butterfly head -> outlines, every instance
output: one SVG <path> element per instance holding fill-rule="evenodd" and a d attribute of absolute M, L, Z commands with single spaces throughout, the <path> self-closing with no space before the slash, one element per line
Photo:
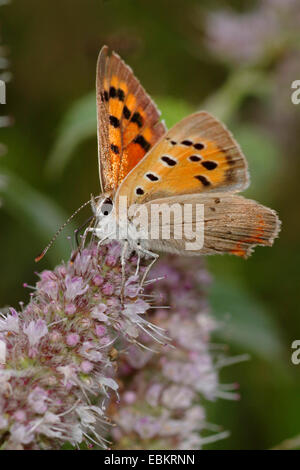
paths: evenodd
<path fill-rule="evenodd" d="M 98 220 L 101 220 L 106 218 L 111 215 L 114 209 L 114 204 L 112 195 L 107 193 L 108 194 L 103 194 L 103 197 L 100 197 L 97 201 L 93 200 L 92 201 L 92 207 L 94 214 Z"/>

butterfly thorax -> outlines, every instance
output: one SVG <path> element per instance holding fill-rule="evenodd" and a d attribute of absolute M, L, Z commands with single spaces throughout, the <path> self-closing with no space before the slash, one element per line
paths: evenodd
<path fill-rule="evenodd" d="M 96 235 L 103 243 L 107 243 L 111 240 L 118 240 L 121 244 L 128 243 L 128 256 L 131 252 L 135 251 L 144 244 L 143 232 L 133 222 L 133 218 L 128 216 L 127 211 L 124 206 L 122 212 L 120 212 L 120 207 L 115 204 L 116 200 L 112 192 L 103 193 L 103 197 L 99 198 L 96 204 L 94 204 L 93 209 L 96 220 L 94 231 Z"/>

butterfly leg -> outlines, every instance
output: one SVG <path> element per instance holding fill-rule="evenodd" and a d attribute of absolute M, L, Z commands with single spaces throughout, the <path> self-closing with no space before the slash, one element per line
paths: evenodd
<path fill-rule="evenodd" d="M 85 230 L 81 238 L 81 247 L 84 247 L 85 245 L 86 239 L 89 232 L 93 233 L 92 234 L 92 237 L 95 233 L 95 229 L 96 228 L 92 227 L 92 223 L 90 223 L 88 227 Z"/>
<path fill-rule="evenodd" d="M 96 217 L 92 215 L 78 228 L 74 231 L 75 240 L 77 248 L 81 247 L 80 246 L 79 236 L 79 232 L 89 224 L 89 228 L 91 227 L 91 223 L 94 219 Z M 86 231 L 85 229 L 82 239 L 85 243 L 86 234 Z"/>
<path fill-rule="evenodd" d="M 146 278 L 152 267 L 159 257 L 159 255 L 158 254 L 145 249 L 140 246 L 139 247 L 140 251 L 144 254 L 152 257 L 152 260 L 147 267 L 141 281 L 141 286 L 142 288 L 144 283 L 146 279 Z"/>
<path fill-rule="evenodd" d="M 114 234 L 114 232 L 110 232 L 112 233 L 109 233 L 103 237 L 103 238 L 98 241 L 97 246 L 97 250 L 101 244 L 106 240 L 110 238 L 110 236 Z M 97 229 L 91 228 L 93 229 L 87 230 L 90 231 L 94 233 L 96 233 L 96 237 L 97 235 Z"/>
<path fill-rule="evenodd" d="M 105 236 L 107 237 L 100 238 L 102 239 L 98 241 L 97 246 L 97 250 L 99 250 L 99 246 L 102 245 L 103 242 L 109 238 L 109 235 Z"/>
<path fill-rule="evenodd" d="M 74 261 L 78 253 L 80 253 L 82 248 L 85 246 L 86 236 L 87 238 L 87 233 L 94 230 L 92 227 L 92 224 L 95 218 L 94 216 L 91 216 L 84 224 L 74 231 L 76 244 L 76 250 L 75 250 L 71 259 L 71 262 L 75 262 Z M 78 234 L 82 228 L 83 228 L 88 224 L 89 224 L 87 228 L 85 230 L 81 238 L 81 240 L 79 243 Z"/>
<path fill-rule="evenodd" d="M 140 267 L 140 262 L 141 258 L 140 254 L 140 250 L 138 250 L 137 253 L 138 258 L 137 263 L 135 274 L 135 276 L 138 276 L 139 271 Z"/>
<path fill-rule="evenodd" d="M 125 272 L 126 258 L 128 246 L 128 242 L 129 241 L 125 240 L 122 248 L 121 259 L 122 280 L 121 285 L 121 292 L 120 297 L 121 295 L 121 302 L 123 306 L 124 299 L 125 281 Z"/>

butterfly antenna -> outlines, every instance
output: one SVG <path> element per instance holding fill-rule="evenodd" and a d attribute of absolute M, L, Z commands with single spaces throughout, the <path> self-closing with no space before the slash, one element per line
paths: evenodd
<path fill-rule="evenodd" d="M 90 199 L 90 200 L 86 202 L 77 209 L 66 221 L 57 231 L 53 237 L 48 244 L 41 253 L 42 254 L 38 255 L 35 259 L 35 262 L 38 262 L 43 258 L 54 242 L 63 230 L 76 215 L 85 207 L 90 204 L 92 200 Z M 97 199 L 101 196 L 97 196 L 97 197 L 92 199 Z"/>

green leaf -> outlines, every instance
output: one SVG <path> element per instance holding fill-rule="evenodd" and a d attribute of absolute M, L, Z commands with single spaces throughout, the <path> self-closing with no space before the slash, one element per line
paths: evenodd
<path fill-rule="evenodd" d="M 279 444 L 271 448 L 271 450 L 296 450 L 300 448 L 300 435 L 297 435 L 297 436 L 285 440 Z"/>
<path fill-rule="evenodd" d="M 63 210 L 47 197 L 29 185 L 19 177 L 7 171 L 1 169 L 0 180 L 0 195 L 3 202 L 3 209 L 8 211 L 14 217 L 23 223 L 34 235 L 42 244 L 37 246 L 37 254 L 49 241 L 55 231 L 66 221 L 67 217 Z M 49 256 L 55 264 L 62 258 L 65 258 L 70 252 L 70 246 L 64 235 L 58 238 L 49 252 Z"/>
<path fill-rule="evenodd" d="M 268 77 L 265 73 L 255 69 L 247 68 L 241 68 L 230 74 L 227 80 L 222 87 L 221 87 L 202 104 L 201 108 L 210 112 L 219 119 L 228 123 L 241 106 L 247 96 L 254 96 L 264 98 L 271 94 L 271 83 Z"/>
<path fill-rule="evenodd" d="M 250 352 L 270 361 L 282 360 L 283 354 L 283 348 L 278 326 L 263 304 L 236 282 L 232 282 L 228 281 L 215 281 L 212 287 L 210 297 L 213 314 L 224 325 L 218 331 L 217 335 L 224 341 L 236 345 L 245 352 Z"/>
<path fill-rule="evenodd" d="M 251 180 L 251 186 L 247 193 L 248 195 L 252 196 L 258 200 L 261 196 L 267 200 L 272 193 L 271 189 L 275 178 L 280 168 L 280 153 L 278 150 L 278 146 L 270 134 L 254 125 L 248 124 L 232 126 L 234 136 L 240 145 L 248 161 Z"/>
<path fill-rule="evenodd" d="M 155 102 L 162 113 L 162 117 L 166 124 L 169 129 L 178 122 L 189 114 L 190 114 L 196 111 L 188 103 L 183 100 L 168 96 L 165 97 L 159 96 L 155 98 Z"/>
<path fill-rule="evenodd" d="M 46 167 L 46 172 L 49 177 L 59 177 L 68 163 L 74 150 L 80 143 L 86 139 L 96 135 L 97 128 L 95 94 L 96 93 L 91 93 L 91 94 L 84 96 L 73 104 L 64 117 L 59 127 L 57 140 L 49 157 Z"/>

